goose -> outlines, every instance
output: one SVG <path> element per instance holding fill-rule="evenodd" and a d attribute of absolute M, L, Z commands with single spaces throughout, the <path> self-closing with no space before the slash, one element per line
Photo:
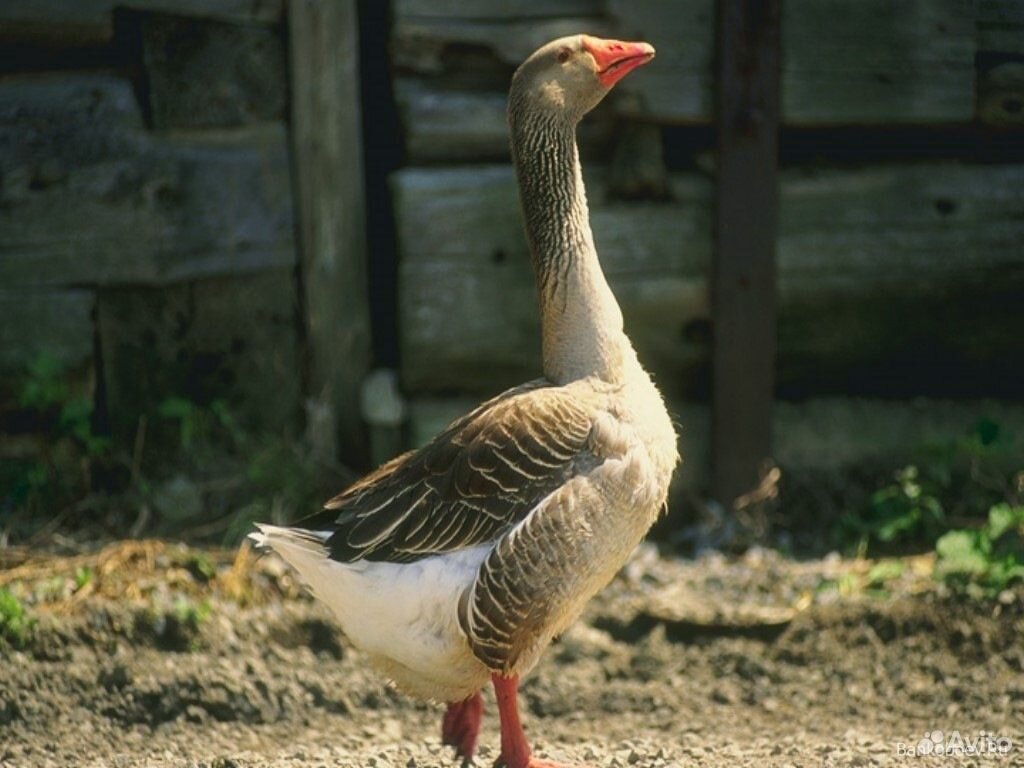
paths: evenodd
<path fill-rule="evenodd" d="M 520 188 L 522 212 L 538 289 L 542 331 L 543 376 L 494 397 L 454 422 L 425 446 L 391 460 L 326 503 L 324 510 L 289 528 L 260 523 L 252 536 L 257 546 L 274 550 L 295 569 L 308 588 L 331 609 L 350 642 L 399 689 L 414 696 L 447 703 L 441 738 L 468 762 L 475 752 L 483 710 L 481 689 L 493 685 L 500 723 L 499 763 L 512 768 L 542 768 L 555 765 L 532 756 L 518 714 L 517 687 L 551 641 L 579 617 L 586 603 L 612 579 L 663 509 L 678 456 L 676 435 L 662 398 L 623 331 L 622 313 L 600 267 L 591 229 L 575 134 L 576 125 L 625 75 L 655 57 L 651 45 L 575 35 L 549 42 L 527 58 L 512 77 L 508 112 L 513 159 Z"/>

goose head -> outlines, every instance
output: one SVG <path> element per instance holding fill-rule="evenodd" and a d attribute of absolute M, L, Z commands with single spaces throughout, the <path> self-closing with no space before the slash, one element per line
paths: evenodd
<path fill-rule="evenodd" d="M 655 55 L 655 49 L 648 43 L 603 39 L 584 34 L 579 34 L 554 40 L 535 51 L 519 68 L 513 77 L 510 96 L 514 108 L 525 110 L 574 125 L 603 99 L 615 84 L 631 71 L 649 62 Z"/>

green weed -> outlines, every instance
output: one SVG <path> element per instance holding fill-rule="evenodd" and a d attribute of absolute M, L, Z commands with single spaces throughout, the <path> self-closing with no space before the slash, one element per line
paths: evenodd
<path fill-rule="evenodd" d="M 917 466 L 911 465 L 903 468 L 894 475 L 895 483 L 879 490 L 872 495 L 868 509 L 861 514 L 848 516 L 847 525 L 862 537 L 888 543 L 920 534 L 935 536 L 941 528 L 945 515 L 942 504 L 929 488 L 923 487 Z"/>
<path fill-rule="evenodd" d="M 170 398 L 161 404 L 158 415 L 173 428 L 182 457 L 183 471 L 192 487 L 204 489 L 199 507 L 208 521 L 205 528 L 218 530 L 225 544 L 233 545 L 251 530 L 253 521 L 268 520 L 282 522 L 315 507 L 316 493 L 316 467 L 297 441 L 286 437 L 270 436 L 248 429 L 224 400 L 216 400 L 203 407 L 184 398 Z"/>
<path fill-rule="evenodd" d="M 27 645 L 35 625 L 35 620 L 29 616 L 26 610 L 18 598 L 7 589 L 0 589 L 0 646 L 9 645 L 17 649 L 23 648 Z"/>
<path fill-rule="evenodd" d="M 1024 506 L 1014 506 L 1004 503 L 993 506 L 989 511 L 987 520 L 981 528 L 952 530 L 944 534 L 936 543 L 935 576 L 954 588 L 978 595 L 992 596 L 1024 578 Z"/>
<path fill-rule="evenodd" d="M 31 425 L 31 433 L 39 442 L 39 448 L 23 456 L 2 463 L 0 467 L 0 509 L 23 510 L 29 517 L 41 511 L 52 513 L 90 491 L 92 464 L 106 459 L 110 448 L 110 439 L 95 432 L 93 426 L 93 404 L 90 399 L 74 389 L 71 374 L 59 360 L 42 353 L 32 361 L 14 388 L 22 422 Z"/>
<path fill-rule="evenodd" d="M 891 550 L 902 548 L 930 548 L 943 534 L 967 520 L 982 521 L 981 512 L 1003 502 L 1015 503 L 1021 500 L 1024 458 L 1020 456 L 1014 441 L 992 420 L 983 418 L 978 421 L 974 429 L 962 438 L 946 444 L 928 447 L 917 459 L 894 473 L 892 482 L 873 492 L 862 509 L 844 515 L 840 521 L 840 539 L 846 542 L 853 542 L 858 553 L 863 556 L 873 547 Z"/>
<path fill-rule="evenodd" d="M 193 632 L 197 632 L 209 616 L 212 610 L 208 599 L 196 603 L 183 596 L 177 598 L 172 609 L 172 615 L 182 626 Z"/>
<path fill-rule="evenodd" d="M 98 456 L 110 447 L 109 441 L 106 437 L 95 434 L 92 427 L 93 404 L 89 398 L 73 392 L 69 382 L 69 373 L 61 361 L 43 352 L 35 358 L 29 365 L 20 388 L 18 400 L 20 406 L 38 417 L 42 423 L 50 423 L 50 435 L 55 438 L 72 438 L 91 456 Z"/>
<path fill-rule="evenodd" d="M 75 570 L 74 577 L 74 583 L 76 592 L 82 589 L 91 583 L 92 583 L 94 576 L 93 570 L 88 566 L 80 566 Z"/>

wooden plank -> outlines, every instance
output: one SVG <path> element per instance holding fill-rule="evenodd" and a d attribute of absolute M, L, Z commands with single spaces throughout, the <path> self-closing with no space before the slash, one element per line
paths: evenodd
<path fill-rule="evenodd" d="M 493 0 L 393 0 L 393 14 L 397 17 L 418 16 L 439 18 L 451 20 L 482 18 L 490 19 L 499 18 L 521 19 L 526 18 L 532 19 L 578 15 L 597 15 L 601 13 L 604 4 L 603 0 L 507 0 L 500 2 Z"/>
<path fill-rule="evenodd" d="M 40 44 L 55 46 L 93 46 L 110 44 L 114 34 L 113 14 L 116 7 L 148 12 L 158 12 L 230 21 L 237 23 L 270 25 L 278 23 L 282 18 L 284 0 L 73 0 L 18 0 L 0 4 L 0 42 Z"/>
<path fill-rule="evenodd" d="M 978 49 L 981 54 L 1024 55 L 1024 4 L 1017 0 L 976 0 L 976 9 Z"/>
<path fill-rule="evenodd" d="M 280 124 L 223 135 L 211 134 L 189 138 L 146 133 L 130 83 L 114 76 L 75 74 L 7 78 L 0 85 L 0 162 L 4 183 L 0 195 L 0 283 L 7 286 L 102 285 L 120 282 L 157 283 L 219 273 L 252 271 L 295 264 L 288 156 L 285 130 Z"/>
<path fill-rule="evenodd" d="M 741 0 L 720 0 L 718 25 L 717 120 L 718 131 L 717 182 L 715 188 L 715 247 L 711 270 L 712 356 L 712 494 L 728 511 L 737 498 L 758 486 L 765 461 L 771 456 L 771 409 L 774 396 L 776 339 L 776 247 L 778 194 L 778 130 L 780 115 L 780 8 L 777 0 L 758 5 Z"/>
<path fill-rule="evenodd" d="M 930 162 L 872 166 L 856 169 L 802 169 L 784 173 L 780 193 L 778 382 L 793 394 L 853 390 L 869 393 L 885 387 L 906 392 L 960 388 L 964 393 L 1024 389 L 1024 371 L 1019 352 L 1024 325 L 1024 264 L 1019 243 L 1024 241 L 1024 167 Z M 507 165 L 402 170 L 393 180 L 399 251 L 399 297 L 403 387 L 412 394 L 464 391 L 486 396 L 536 376 L 539 369 L 539 324 L 513 174 Z M 669 177 L 674 200 L 662 203 L 609 203 L 602 169 L 585 163 L 597 248 L 625 312 L 627 329 L 664 392 L 675 398 L 708 396 L 710 316 L 708 282 L 711 235 L 711 183 L 696 173 Z"/>
<path fill-rule="evenodd" d="M 283 22 L 285 0 L 113 0 L 112 5 L 116 8 L 127 8 L 140 11 L 164 13 L 237 22 L 269 25 Z"/>
<path fill-rule="evenodd" d="M 287 77 L 283 41 L 278 30 L 260 26 L 244 25 L 163 14 L 144 14 L 139 21 L 143 58 L 148 86 L 146 93 L 152 126 L 157 129 L 228 127 L 285 120 L 287 99 Z"/>
<path fill-rule="evenodd" d="M 440 90 L 424 84 L 421 80 L 412 78 L 399 78 L 394 82 L 395 97 L 401 123 L 405 126 L 405 153 L 413 163 L 457 159 L 507 159 L 509 155 L 509 142 L 506 115 L 506 96 L 499 92 L 479 92 L 460 90 Z"/>
<path fill-rule="evenodd" d="M 293 267 L 296 262 L 291 183 L 286 131 L 282 125 L 267 125 L 221 135 L 201 134 L 191 138 L 183 136 L 154 141 L 154 156 L 173 167 L 175 176 L 169 185 L 155 190 L 171 226 L 164 230 L 158 253 L 158 281 L 181 280 L 199 276 L 257 272 L 276 267 Z"/>
<path fill-rule="evenodd" d="M 508 160 L 510 156 L 506 114 L 507 94 L 502 91 L 478 91 L 460 87 L 455 83 L 442 84 L 436 79 L 397 77 L 394 82 L 395 98 L 404 132 L 405 152 L 410 164 L 431 163 L 443 160 Z M 579 126 L 577 136 L 583 157 L 605 157 L 616 134 L 617 124 L 614 113 L 602 105 Z"/>
<path fill-rule="evenodd" d="M 983 400 L 951 400 L 918 398 L 908 401 L 835 397 L 821 397 L 801 402 L 778 402 L 773 410 L 774 460 L 786 471 L 817 471 L 832 472 L 870 467 L 887 471 L 939 446 L 953 444 L 972 432 L 981 416 L 995 421 L 1011 442 L 1006 450 L 1024 454 L 1024 404 Z M 674 400 L 668 407 L 679 427 L 679 448 L 684 460 L 674 476 L 674 485 L 695 489 L 708 489 L 710 473 L 710 407 L 697 403 Z M 476 399 L 464 398 L 414 398 L 409 404 L 410 426 L 410 447 L 420 447 L 452 421 L 479 403 Z"/>
<path fill-rule="evenodd" d="M 980 122 L 995 125 L 1024 123 L 1024 4 L 1018 0 L 978 0 L 977 7 L 978 66 L 977 79 L 977 116 Z"/>
<path fill-rule="evenodd" d="M 8 372 L 21 372 L 39 355 L 44 354 L 55 359 L 66 367 L 77 367 L 93 358 L 93 326 L 92 315 L 95 302 L 94 292 L 86 290 L 56 290 L 24 291 L 3 289 L 0 294 L 0 370 Z"/>
<path fill-rule="evenodd" d="M 606 35 L 611 33 L 611 27 L 605 20 L 593 18 L 563 17 L 534 20 L 493 18 L 452 20 L 441 17 L 409 16 L 396 16 L 393 24 L 390 51 L 393 63 L 400 71 L 422 74 L 440 74 L 450 67 L 447 60 L 453 49 L 471 47 L 485 51 L 495 58 L 491 67 L 483 67 L 482 74 L 489 75 L 492 82 L 504 89 L 513 70 L 536 49 L 550 40 L 577 33 L 585 29 L 592 33 Z M 466 58 L 467 67 L 481 68 L 481 57 L 477 55 Z M 482 73 L 475 73 L 474 79 L 480 80 Z"/>
<path fill-rule="evenodd" d="M 394 177 L 396 221 L 400 253 L 400 335 L 403 384 L 413 392 L 470 389 L 479 392 L 493 391 L 534 376 L 540 368 L 539 331 L 534 284 L 520 218 L 517 191 L 510 166 L 478 166 L 443 170 L 404 170 Z M 677 202 L 639 206 L 605 200 L 603 174 L 588 173 L 593 225 L 605 269 L 618 296 L 634 340 L 648 362 L 655 361 L 658 371 L 678 373 L 702 359 L 705 353 L 694 347 L 678 350 L 690 322 L 707 315 L 706 274 L 710 243 L 709 182 L 696 176 L 676 177 L 672 188 Z M 668 253 L 666 243 L 690 242 L 687 252 Z"/>
<path fill-rule="evenodd" d="M 13 286 L 105 282 L 110 278 L 153 279 L 158 272 L 155 246 L 164 224 L 154 196 L 162 184 L 170 184 L 171 168 L 157 166 L 149 154 L 140 111 L 129 81 L 108 75 L 77 74 L 13 77 L 0 82 L 0 126 L 6 151 L 0 153 L 0 171 L 4 179 L 0 209 L 0 283 Z"/>
<path fill-rule="evenodd" d="M 170 397 L 184 397 L 202 406 L 221 399 L 250 426 L 278 434 L 294 432 L 300 411 L 300 390 L 296 287 L 291 269 L 275 269 L 260 274 L 209 278 L 164 287 L 120 287 L 100 290 L 96 305 L 106 398 L 112 428 L 122 435 L 133 437 L 140 415 L 147 413 L 153 423 L 161 402 Z"/>
<path fill-rule="evenodd" d="M 986 69 L 979 73 L 978 90 L 978 105 L 977 109 L 979 121 L 990 124 L 1024 124 L 1024 60 L 1006 62 Z"/>
<path fill-rule="evenodd" d="M 783 116 L 786 123 L 798 125 L 968 122 L 974 115 L 976 38 L 974 4 L 968 0 L 909 0 L 897 4 L 884 0 L 793 0 L 784 4 Z M 604 15 L 591 17 L 569 13 L 533 22 L 502 15 L 500 3 L 491 3 L 493 12 L 407 13 L 408 3 L 397 3 L 391 43 L 400 73 L 415 74 L 438 78 L 436 91 L 441 99 L 451 83 L 463 82 L 465 90 L 488 90 L 493 100 L 504 93 L 511 70 L 539 44 L 560 35 L 581 32 L 649 40 L 659 50 L 656 64 L 618 86 L 611 103 L 618 114 L 673 123 L 709 123 L 712 116 L 713 0 L 654 0 L 640 4 L 609 0 Z M 416 120 L 403 121 L 412 145 L 422 145 Z M 502 116 L 477 117 L 483 129 L 495 124 Z M 484 54 L 492 57 L 489 69 Z"/>
<path fill-rule="evenodd" d="M 293 146 L 299 215 L 305 318 L 311 355 L 310 388 L 313 402 L 309 409 L 320 415 L 309 423 L 325 425 L 340 438 L 338 456 L 358 467 L 367 463 L 366 436 L 359 412 L 359 388 L 370 367 L 370 326 L 367 293 L 366 244 L 364 226 L 363 169 L 356 5 L 355 0 L 297 0 L 289 3 L 289 19 Z M 330 440 L 321 435 L 311 435 L 310 444 L 330 448 Z M 334 428 L 323 414 L 333 412 Z"/>
<path fill-rule="evenodd" d="M 970 122 L 974 108 L 974 63 L 976 47 L 973 0 L 906 0 L 896 3 L 885 0 L 793 0 L 783 3 L 783 113 L 786 124 L 837 124 Z"/>
<path fill-rule="evenodd" d="M 608 189 L 615 198 L 629 200 L 665 200 L 671 197 L 668 185 L 668 170 L 665 163 L 663 130 L 658 125 L 647 123 L 628 123 L 621 126 L 609 166 Z"/>
<path fill-rule="evenodd" d="M 864 392 L 969 391 L 1009 392 L 1024 381 L 1013 337 L 1024 334 L 1024 261 L 1019 244 L 1024 233 L 1024 165 L 974 166 L 948 162 L 873 167 L 845 173 L 791 173 L 784 179 L 780 217 L 780 383 L 797 390 L 838 391 L 847 386 Z"/>

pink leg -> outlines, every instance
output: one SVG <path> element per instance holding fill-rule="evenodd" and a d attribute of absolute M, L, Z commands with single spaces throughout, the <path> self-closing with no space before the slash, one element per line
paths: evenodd
<path fill-rule="evenodd" d="M 496 765 L 503 765 L 507 768 L 564 768 L 559 764 L 533 758 L 524 734 L 519 716 L 517 699 L 518 677 L 505 677 L 492 673 L 492 680 L 496 696 L 501 728 L 501 755 Z"/>
<path fill-rule="evenodd" d="M 449 703 L 442 724 L 442 743 L 455 747 L 456 754 L 467 761 L 471 761 L 475 750 L 483 713 L 483 700 L 479 691 L 472 696 L 462 701 Z"/>

